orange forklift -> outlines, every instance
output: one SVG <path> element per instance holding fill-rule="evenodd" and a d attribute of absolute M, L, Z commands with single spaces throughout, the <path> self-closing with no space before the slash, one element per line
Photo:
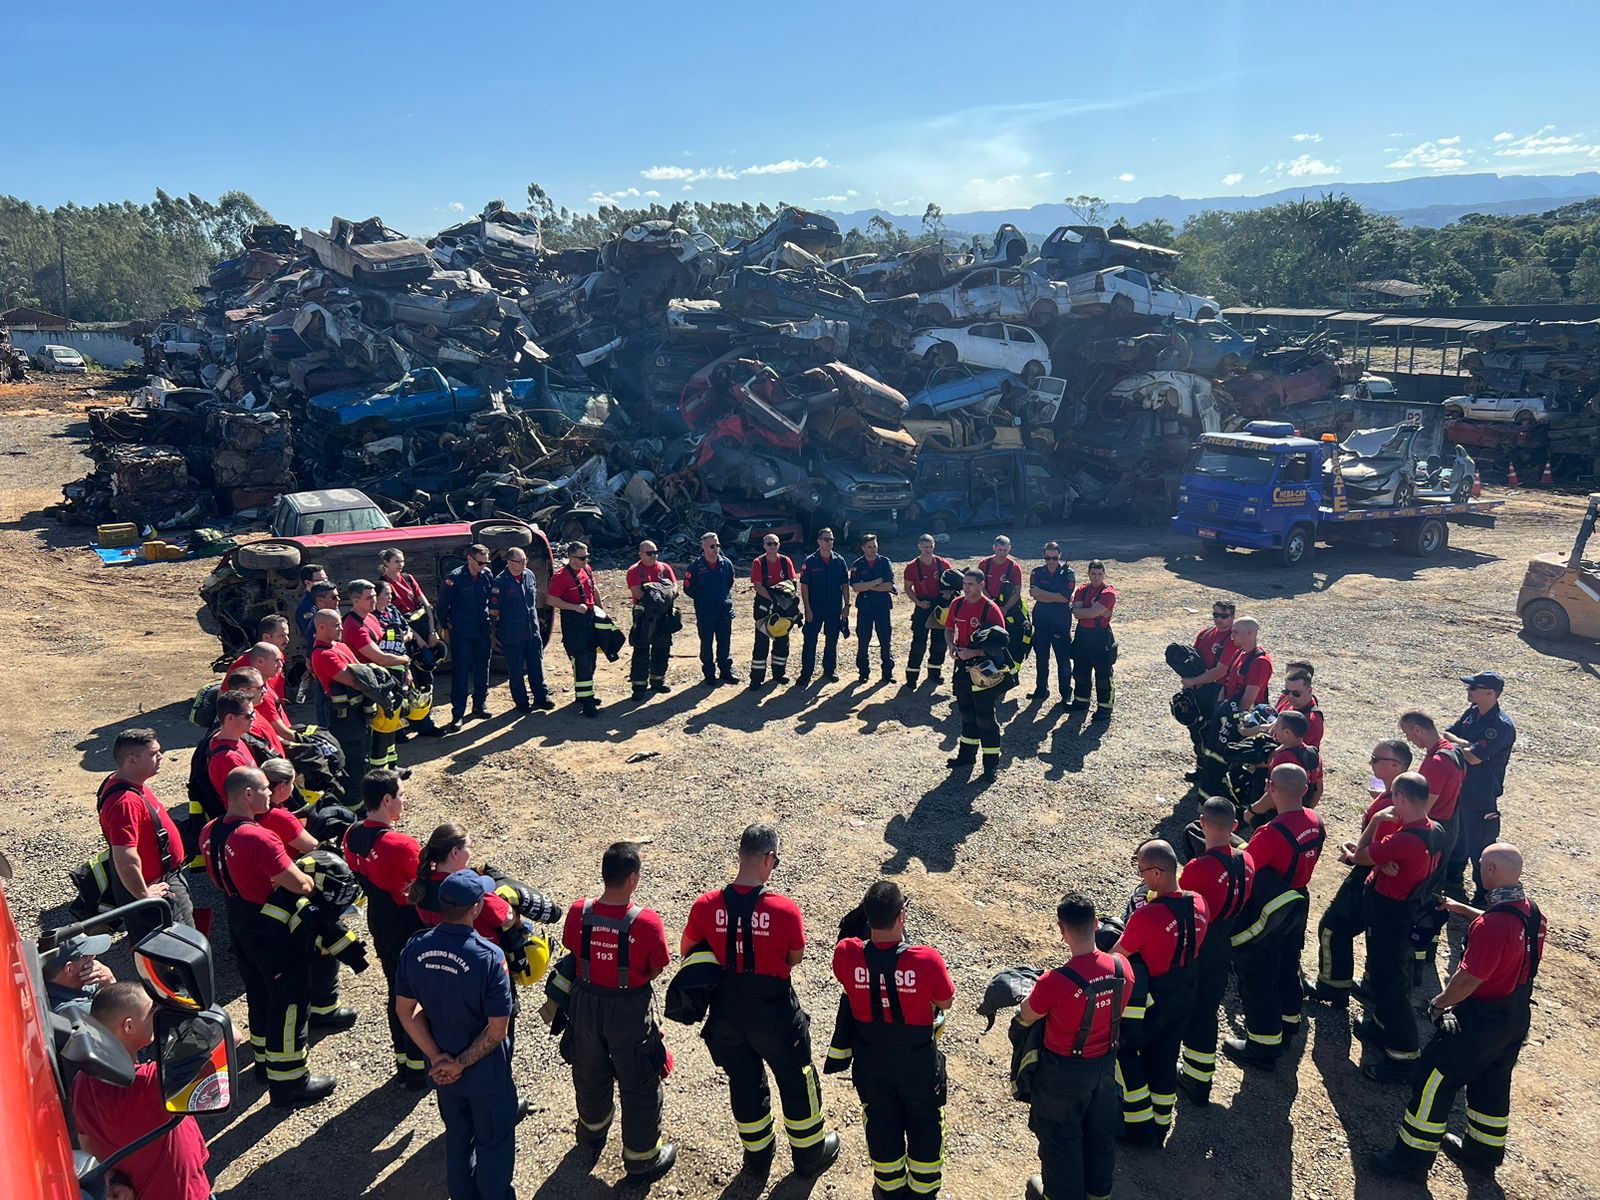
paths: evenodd
<path fill-rule="evenodd" d="M 1540 554 L 1530 561 L 1517 601 L 1517 610 L 1528 633 L 1544 638 L 1557 639 L 1572 635 L 1600 641 L 1600 561 L 1585 558 L 1584 554 L 1600 513 L 1600 492 L 1588 496 L 1588 506 L 1570 555 L 1564 559 L 1557 553 Z"/>

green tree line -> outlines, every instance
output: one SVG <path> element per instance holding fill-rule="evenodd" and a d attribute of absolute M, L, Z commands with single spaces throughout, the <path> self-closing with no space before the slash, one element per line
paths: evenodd
<path fill-rule="evenodd" d="M 0 194 L 0 310 L 23 304 L 65 314 L 76 322 L 117 321 L 160 316 L 176 306 L 197 306 L 196 290 L 219 260 L 239 254 L 243 234 L 252 224 L 271 220 L 267 212 L 245 192 L 229 191 L 213 202 L 194 195 L 172 196 L 158 189 L 154 201 L 142 204 L 128 201 L 87 206 L 68 204 L 52 209 Z M 63 298 L 61 264 L 64 256 L 67 289 Z"/>

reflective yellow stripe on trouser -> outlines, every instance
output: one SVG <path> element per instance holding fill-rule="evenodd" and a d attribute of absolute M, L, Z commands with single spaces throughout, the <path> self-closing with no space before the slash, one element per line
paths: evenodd
<path fill-rule="evenodd" d="M 1180 1073 L 1200 1083 L 1209 1084 L 1213 1082 L 1216 1059 L 1216 1053 L 1199 1051 L 1183 1046 L 1180 1067 Z"/>
<path fill-rule="evenodd" d="M 1151 1092 L 1147 1085 L 1130 1091 L 1127 1087 L 1120 1061 L 1115 1068 L 1115 1078 L 1122 1096 L 1123 1119 L 1125 1124 L 1136 1124 L 1154 1120 L 1155 1114 L 1151 1101 Z"/>
<path fill-rule="evenodd" d="M 762 1117 L 753 1122 L 737 1122 L 737 1127 L 744 1150 L 750 1153 L 757 1153 L 771 1146 L 775 1137 L 773 1116 L 770 1111 Z"/>
<path fill-rule="evenodd" d="M 1439 1070 L 1433 1069 L 1429 1073 L 1421 1092 L 1415 1109 L 1409 1109 L 1404 1113 L 1399 1132 L 1400 1141 L 1415 1150 L 1433 1155 L 1439 1151 L 1443 1134 L 1446 1128 L 1446 1121 L 1436 1120 L 1434 1111 L 1439 1089 L 1445 1079 Z"/>
<path fill-rule="evenodd" d="M 869 1148 L 869 1157 L 873 1170 L 876 1189 L 885 1193 L 896 1193 L 907 1187 L 907 1158 L 903 1155 L 896 1159 L 887 1161 L 871 1158 L 870 1116 L 867 1108 L 864 1104 L 861 1108 L 863 1124 L 863 1133 Z"/>
<path fill-rule="evenodd" d="M 304 1078 L 307 1074 L 307 1047 L 298 1043 L 299 1005 L 290 1004 L 286 1008 L 281 1029 L 277 1031 L 276 1048 L 269 1047 L 264 1053 L 264 1066 L 265 1076 L 269 1084 L 291 1082 Z"/>
<path fill-rule="evenodd" d="M 1466 1109 L 1468 1138 L 1488 1147 L 1503 1150 L 1506 1145 L 1509 1122 L 1508 1116 L 1487 1114 L 1478 1111 L 1468 1105 Z"/>
<path fill-rule="evenodd" d="M 808 1112 L 806 1116 L 798 1119 L 784 1118 L 785 1130 L 792 1151 L 807 1149 L 822 1142 L 826 1133 L 821 1109 L 820 1090 L 814 1067 L 809 1062 L 802 1070 L 808 1102 Z"/>
<path fill-rule="evenodd" d="M 595 692 L 594 681 L 592 675 L 586 680 L 579 675 L 579 669 L 574 665 L 575 696 L 581 700 L 594 698 Z"/>
<path fill-rule="evenodd" d="M 942 1186 L 943 1150 L 945 1139 L 945 1110 L 942 1105 L 939 1110 L 939 1157 L 929 1161 L 917 1160 L 908 1156 L 906 1161 L 909 1171 L 909 1189 L 915 1195 L 931 1195 L 938 1192 Z"/>

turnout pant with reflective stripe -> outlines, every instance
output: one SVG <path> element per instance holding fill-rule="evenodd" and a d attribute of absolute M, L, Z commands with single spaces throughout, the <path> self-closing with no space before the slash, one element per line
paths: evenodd
<path fill-rule="evenodd" d="M 774 676 L 786 676 L 790 650 L 791 634 L 786 634 L 778 639 L 770 638 L 766 630 L 766 619 L 770 611 L 770 606 L 757 597 L 754 609 L 755 632 L 754 647 L 750 669 L 752 681 L 758 682 L 764 678 L 768 669 L 770 652 L 770 667 Z"/>
<path fill-rule="evenodd" d="M 702 1032 L 714 1063 L 728 1075 L 731 1107 L 744 1149 L 755 1154 L 765 1150 L 774 1141 L 774 1124 L 766 1072 L 770 1068 L 779 1093 L 786 1134 L 796 1167 L 803 1169 L 820 1158 L 825 1132 L 818 1074 L 812 1062 L 809 1021 L 791 990 L 772 998 L 719 998 Z"/>
<path fill-rule="evenodd" d="M 1246 1025 L 1247 1038 L 1258 1050 L 1276 1054 L 1282 1049 L 1284 1018 L 1291 1009 L 1282 996 L 1286 978 L 1299 979 L 1298 949 L 1304 941 L 1306 896 L 1292 888 L 1269 902 L 1259 917 L 1232 937 L 1234 967 Z M 1292 929 L 1298 929 L 1298 936 L 1293 939 L 1294 955 L 1290 955 Z M 1299 1020 L 1298 997 L 1293 1010 L 1295 1021 Z"/>
<path fill-rule="evenodd" d="M 596 701 L 594 676 L 598 654 L 593 646 L 580 651 L 569 652 L 573 664 L 575 697 L 581 705 Z"/>
<path fill-rule="evenodd" d="M 568 1010 L 570 1034 L 565 1045 L 571 1059 L 578 1118 L 583 1137 L 591 1141 L 603 1141 L 614 1117 L 613 1082 L 621 1105 L 623 1155 L 625 1163 L 644 1163 L 654 1160 L 662 1145 L 663 1090 L 659 1063 L 650 1057 L 660 1045 L 660 1033 L 651 1012 L 652 988 L 646 986 L 624 990 L 598 987 L 580 982 L 573 986 Z"/>
<path fill-rule="evenodd" d="M 1152 1121 L 1163 1128 L 1171 1126 L 1175 1105 L 1180 1044 L 1195 1003 L 1197 970 L 1191 968 L 1180 980 L 1175 973 L 1152 978 L 1148 1015 L 1142 1023 L 1145 1029 L 1133 1045 L 1118 1048 L 1116 1076 L 1122 1091 L 1123 1124 L 1133 1126 Z"/>
<path fill-rule="evenodd" d="M 959 662 L 955 665 L 954 694 L 961 723 L 960 745 L 958 755 L 965 761 L 974 761 L 980 746 L 986 763 L 991 760 L 999 760 L 1001 733 L 995 711 L 1001 688 L 993 687 L 980 691 L 975 689 L 965 667 Z"/>
<path fill-rule="evenodd" d="M 1218 1040 L 1218 1012 L 1227 986 L 1233 955 L 1229 940 L 1232 922 L 1227 921 L 1208 927 L 1196 967 L 1195 999 L 1181 1039 L 1181 1073 L 1209 1092 L 1214 1075 Z"/>
<path fill-rule="evenodd" d="M 311 984 L 307 1008 L 310 1015 L 321 1016 L 334 1012 L 340 1007 L 339 960 L 325 955 L 307 961 Z"/>
<path fill-rule="evenodd" d="M 1074 702 L 1087 705 L 1091 698 L 1091 681 L 1097 708 L 1108 712 L 1113 709 L 1115 696 L 1114 677 L 1114 638 L 1110 628 L 1086 627 L 1079 626 L 1072 652 L 1074 691 Z"/>
<path fill-rule="evenodd" d="M 360 708 L 355 705 L 334 709 L 332 718 L 327 724 L 327 731 L 338 742 L 345 756 L 345 772 L 342 779 L 344 803 L 351 804 L 360 801 L 360 781 L 366 772 L 371 755 L 372 732 L 370 728 L 369 715 Z"/>
<path fill-rule="evenodd" d="M 942 669 L 948 646 L 942 627 L 935 625 L 930 627 L 933 610 L 931 604 L 928 608 L 913 607 L 911 617 L 912 633 L 907 662 L 908 676 L 920 672 L 925 650 L 930 671 Z"/>
<path fill-rule="evenodd" d="M 312 986 L 311 963 L 294 944 L 286 928 L 261 915 L 259 907 L 229 897 L 228 904 L 229 930 L 246 988 L 251 1040 L 270 1089 L 299 1083 L 307 1076 L 308 1024 Z"/>
<path fill-rule="evenodd" d="M 1280 1020 L 1286 1031 L 1296 1030 L 1301 1026 L 1304 1001 L 1304 983 L 1301 963 L 1308 925 L 1309 897 L 1301 890 L 1302 901 L 1289 910 L 1279 959 L 1276 983 L 1280 1009 Z"/>
<path fill-rule="evenodd" d="M 1367 951 L 1365 975 L 1372 998 L 1369 1014 L 1383 1029 L 1386 1056 L 1391 1060 L 1408 1061 L 1417 1059 L 1419 1042 L 1415 1017 L 1410 1002 L 1409 936 L 1415 912 L 1407 902 L 1379 896 L 1373 888 L 1367 887 L 1364 899 L 1364 919 Z"/>
<path fill-rule="evenodd" d="M 1497 1164 L 1503 1160 L 1509 1123 L 1511 1076 L 1529 1029 L 1530 1011 L 1526 996 L 1491 1002 L 1467 1000 L 1456 1008 L 1458 1033 L 1437 1032 L 1424 1049 L 1415 1070 L 1411 1099 L 1400 1124 L 1394 1149 L 1401 1160 L 1430 1165 L 1438 1150 L 1457 1091 L 1466 1088 L 1467 1142 L 1486 1163 Z"/>
<path fill-rule="evenodd" d="M 367 770 L 394 769 L 398 764 L 397 746 L 398 742 L 398 731 L 384 732 L 372 730 L 367 761 Z"/>
<path fill-rule="evenodd" d="M 670 660 L 672 635 L 661 627 L 663 623 L 658 622 L 648 638 L 641 637 L 634 645 L 631 659 L 630 680 L 634 689 L 664 682 Z"/>
<path fill-rule="evenodd" d="M 452 1200 L 505 1200 L 513 1195 L 512 1182 L 514 1171 L 517 1092 L 508 1079 L 504 1087 L 489 1095 L 459 1095 L 454 1087 L 438 1089 L 438 1102 L 445 1133 L 446 1175 L 447 1191 Z"/>
<path fill-rule="evenodd" d="M 1364 931 L 1363 898 L 1367 868 L 1353 868 L 1341 884 L 1318 923 L 1318 983 L 1325 987 L 1348 991 L 1354 987 L 1354 939 Z"/>
<path fill-rule="evenodd" d="M 491 641 L 486 629 L 481 636 L 467 637 L 462 629 L 452 630 L 450 650 L 452 718 L 459 723 L 466 715 L 469 689 L 474 708 L 485 708 L 487 704 Z"/>
<path fill-rule="evenodd" d="M 1041 1050 L 1033 1084 L 1029 1126 L 1038 1140 L 1043 1187 L 1047 1200 L 1097 1200 L 1111 1196 L 1114 1175 L 1116 1138 L 1122 1122 L 1112 1058 L 1076 1059 Z"/>
<path fill-rule="evenodd" d="M 944 1055 L 931 1043 L 923 1047 L 868 1047 L 858 1043 L 852 1073 L 863 1108 L 864 1131 L 877 1188 L 886 1193 L 925 1197 L 937 1194 L 942 1184 L 946 1084 Z"/>

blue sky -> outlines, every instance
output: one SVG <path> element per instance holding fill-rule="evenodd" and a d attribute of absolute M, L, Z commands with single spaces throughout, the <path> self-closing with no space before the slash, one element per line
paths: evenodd
<path fill-rule="evenodd" d="M 1600 4 L 1484 3 L 1303 5 L 1238 2 L 1073 8 L 1058 4 L 776 5 L 482 5 L 140 2 L 13 5 L 7 20 L 9 54 L 0 89 L 14 120 L 0 164 L 0 190 L 43 204 L 150 198 L 156 187 L 211 196 L 234 187 L 250 192 L 282 221 L 326 227 L 329 217 L 381 215 L 393 226 L 424 235 L 499 196 L 519 207 L 532 180 L 570 207 L 674 198 L 776 200 L 851 211 L 872 206 L 919 214 L 930 199 L 951 212 L 1049 202 L 1083 192 L 1125 202 L 1145 195 L 1249 195 L 1282 187 L 1478 171 L 1526 175 L 1600 169 L 1600 95 L 1593 66 Z"/>

